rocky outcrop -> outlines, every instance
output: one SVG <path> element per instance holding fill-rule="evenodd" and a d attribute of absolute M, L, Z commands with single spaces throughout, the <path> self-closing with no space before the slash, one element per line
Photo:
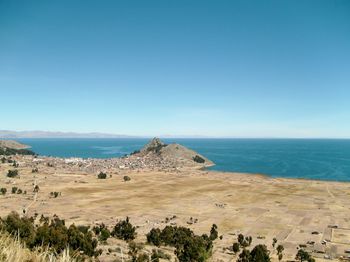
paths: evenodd
<path fill-rule="evenodd" d="M 140 150 L 140 152 L 135 154 L 136 156 L 141 157 L 148 157 L 159 158 L 166 162 L 171 162 L 178 166 L 201 167 L 206 167 L 214 165 L 214 163 L 205 157 L 194 151 L 182 145 L 174 143 L 168 145 L 163 142 L 158 138 L 154 138 Z"/>
<path fill-rule="evenodd" d="M 143 147 L 140 151 L 141 154 L 156 153 L 160 153 L 161 149 L 167 146 L 166 144 L 162 142 L 159 138 L 153 138 L 150 142 Z"/>

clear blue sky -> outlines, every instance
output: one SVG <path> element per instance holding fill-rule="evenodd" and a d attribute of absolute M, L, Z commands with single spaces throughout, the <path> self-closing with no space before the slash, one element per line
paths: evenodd
<path fill-rule="evenodd" d="M 0 0 L 0 99 L 2 106 L 0 129 L 19 130 L 42 130 L 88 132 L 92 131 L 136 135 L 195 135 L 229 137 L 350 137 L 350 1 L 327 0 L 225 1 L 187 1 L 137 1 L 115 0 L 93 1 L 85 0 L 32 1 Z"/>

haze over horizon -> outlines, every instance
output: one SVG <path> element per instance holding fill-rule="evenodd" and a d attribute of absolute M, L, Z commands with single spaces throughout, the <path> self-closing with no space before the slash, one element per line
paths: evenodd
<path fill-rule="evenodd" d="M 138 136 L 195 136 L 218 137 L 325 138 L 350 138 L 350 1 L 219 1 L 146 1 L 103 1 L 42 1 L 28 2 L 16 1 L 0 1 L 0 86 L 2 106 L 5 110 L 2 116 L 0 130 L 41 130 L 84 133 L 94 132 Z"/>

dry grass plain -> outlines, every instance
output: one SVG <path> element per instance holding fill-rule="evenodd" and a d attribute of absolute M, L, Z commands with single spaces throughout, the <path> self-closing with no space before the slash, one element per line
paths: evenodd
<path fill-rule="evenodd" d="M 294 259 L 299 244 L 306 245 L 307 250 L 321 252 L 313 255 L 321 261 L 326 254 L 333 258 L 347 255 L 343 252 L 350 248 L 350 183 L 271 178 L 258 175 L 213 172 L 197 170 L 165 171 L 137 170 L 111 170 L 112 177 L 105 179 L 97 179 L 96 174 L 74 173 L 48 167 L 39 168 L 39 173 L 31 173 L 31 167 L 19 167 L 20 178 L 7 178 L 6 173 L 10 168 L 8 164 L 1 164 L 0 187 L 7 187 L 8 193 L 4 196 L 0 196 L 0 216 L 4 216 L 13 210 L 22 213 L 24 208 L 28 215 L 43 214 L 52 216 L 56 214 L 70 223 L 90 225 L 101 222 L 113 227 L 117 220 L 129 216 L 132 223 L 138 227 L 138 241 L 145 241 L 145 234 L 153 227 L 162 227 L 171 223 L 189 227 L 199 234 L 208 233 L 213 223 L 218 224 L 219 234 L 224 237 L 215 241 L 212 261 L 235 261 L 236 257 L 230 251 L 224 249 L 235 242 L 239 233 L 253 236 L 253 245 L 264 243 L 272 251 L 272 240 L 275 236 L 285 248 L 284 261 Z M 124 242 L 110 239 L 104 249 L 119 245 L 123 248 Z M 27 194 L 11 194 L 12 185 L 27 191 Z M 101 256 L 101 261 L 113 261 L 114 257 L 121 254 L 113 254 Z M 35 182 L 41 188 L 36 196 L 32 193 Z M 51 191 L 61 192 L 61 196 L 50 198 Z M 123 175 L 131 176 L 131 181 L 123 182 Z M 189 223 L 191 218 L 198 219 L 197 223 Z M 165 219 L 175 216 L 176 218 L 166 223 Z M 322 240 L 327 240 L 327 244 L 321 244 Z M 329 228 L 335 225 L 339 228 Z M 275 260 L 276 255 L 272 252 Z"/>

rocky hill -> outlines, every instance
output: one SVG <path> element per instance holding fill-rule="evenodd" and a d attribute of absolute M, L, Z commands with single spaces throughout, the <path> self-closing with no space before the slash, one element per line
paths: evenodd
<path fill-rule="evenodd" d="M 214 163 L 205 157 L 194 151 L 186 147 L 176 143 L 170 144 L 166 144 L 158 138 L 154 138 L 138 152 L 133 155 L 140 157 L 147 157 L 160 158 L 166 161 L 174 162 L 176 165 L 198 167 L 206 167 L 214 165 Z"/>

